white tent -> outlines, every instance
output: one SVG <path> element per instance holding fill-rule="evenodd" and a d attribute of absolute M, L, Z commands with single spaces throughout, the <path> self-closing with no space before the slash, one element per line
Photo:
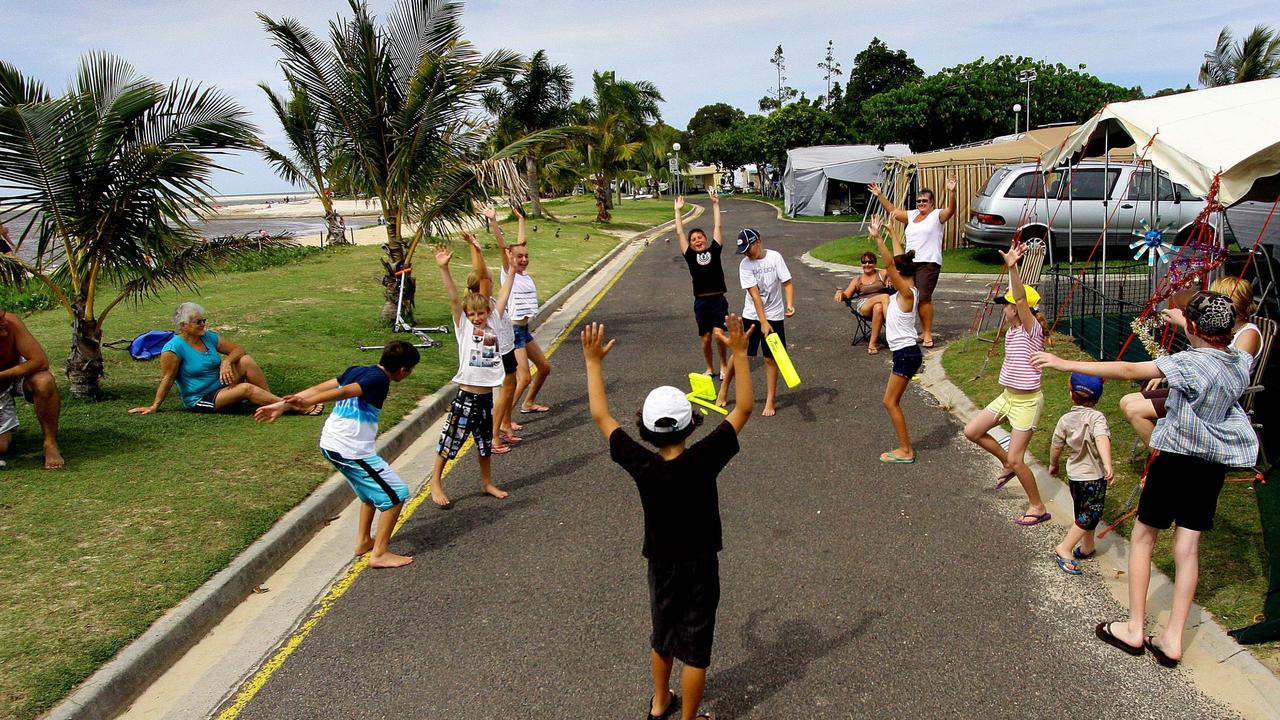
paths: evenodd
<path fill-rule="evenodd" d="M 1226 207 L 1245 200 L 1274 200 L 1280 190 L 1280 79 L 1268 79 L 1149 99 L 1110 104 L 1066 138 L 1062 145 L 1042 154 L 1042 166 L 1053 167 L 1084 156 L 1100 154 L 1105 146 L 1113 148 L 1134 144 L 1139 157 L 1150 142 L 1144 158 L 1199 195 L 1206 195 L 1216 174 L 1220 177 L 1218 200 Z"/>
<path fill-rule="evenodd" d="M 818 216 L 825 215 L 828 180 L 865 184 L 876 182 L 880 179 L 885 157 L 894 157 L 911 153 L 909 147 L 901 144 L 890 144 L 883 147 L 871 145 L 815 146 L 788 150 L 787 163 L 783 176 L 784 206 L 788 215 L 805 215 Z"/>

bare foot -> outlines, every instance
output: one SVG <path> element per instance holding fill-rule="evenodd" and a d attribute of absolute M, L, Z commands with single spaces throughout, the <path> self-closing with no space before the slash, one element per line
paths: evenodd
<path fill-rule="evenodd" d="M 369 567 L 382 569 L 403 567 L 413 562 L 414 558 L 410 556 L 404 556 L 387 552 L 380 555 L 370 557 L 368 563 Z"/>
<path fill-rule="evenodd" d="M 374 540 L 371 538 L 366 538 L 356 546 L 354 552 L 356 556 L 364 555 L 372 550 L 374 546 Z"/>
<path fill-rule="evenodd" d="M 710 367 L 708 367 L 704 372 L 704 374 L 710 376 L 714 377 L 715 376 L 715 372 L 714 368 Z"/>
<path fill-rule="evenodd" d="M 482 487 L 483 492 L 498 499 L 504 499 L 508 497 L 508 493 L 491 484 Z"/>
<path fill-rule="evenodd" d="M 438 494 L 435 492 L 431 492 L 431 498 L 434 504 L 439 508 L 444 509 L 448 509 L 452 507 L 452 503 L 442 492 Z"/>
<path fill-rule="evenodd" d="M 764 417 L 771 417 L 776 414 L 776 410 L 772 404 L 766 404 L 761 414 Z"/>
<path fill-rule="evenodd" d="M 723 408 L 728 406 L 727 400 L 717 398 L 715 402 L 716 405 Z"/>
<path fill-rule="evenodd" d="M 44 469 L 59 469 L 65 466 L 65 461 L 61 454 L 56 444 L 51 445 L 45 445 L 44 450 L 45 454 Z"/>
<path fill-rule="evenodd" d="M 503 428 L 502 432 L 515 432 L 523 429 L 523 424 L 513 421 L 512 420 L 507 428 Z"/>

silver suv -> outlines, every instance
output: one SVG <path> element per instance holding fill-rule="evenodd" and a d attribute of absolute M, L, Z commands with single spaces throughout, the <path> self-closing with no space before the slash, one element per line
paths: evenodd
<path fill-rule="evenodd" d="M 1162 171 L 1133 164 L 1086 162 L 1072 168 L 1063 168 L 1050 172 L 1038 172 L 1035 163 L 1013 164 L 998 169 L 971 204 L 969 220 L 964 227 L 964 238 L 975 245 L 1007 248 L 1017 230 L 1022 229 L 1022 239 L 1043 238 L 1050 240 L 1056 254 L 1090 252 L 1110 215 L 1107 237 L 1109 247 L 1125 247 L 1136 239 L 1134 233 L 1145 219 L 1150 227 L 1160 227 L 1172 243 L 1179 244 L 1190 235 L 1194 221 L 1206 204 L 1204 198 L 1193 195 L 1185 186 L 1174 182 Z"/>

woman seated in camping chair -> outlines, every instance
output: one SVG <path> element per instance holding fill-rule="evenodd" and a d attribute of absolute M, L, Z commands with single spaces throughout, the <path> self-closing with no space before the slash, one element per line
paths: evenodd
<path fill-rule="evenodd" d="M 885 272 L 876 268 L 877 256 L 872 252 L 865 252 L 861 258 L 861 272 L 852 279 L 847 288 L 837 291 L 834 298 L 836 302 L 852 301 L 849 306 L 862 317 L 870 319 L 871 327 L 868 342 L 868 354 L 878 354 L 878 340 L 884 320 L 884 315 L 891 291 Z"/>
<path fill-rule="evenodd" d="M 281 398 L 271 393 L 263 372 L 256 362 L 238 345 L 207 329 L 204 310 L 199 304 L 187 302 L 180 305 L 173 316 L 177 331 L 164 346 L 160 354 L 162 375 L 153 403 L 149 406 L 130 408 L 130 414 L 150 414 L 157 411 L 176 381 L 184 407 L 190 411 L 207 413 L 230 412 L 278 402 Z M 313 405 L 301 414 L 318 416 L 323 410 L 323 405 Z"/>

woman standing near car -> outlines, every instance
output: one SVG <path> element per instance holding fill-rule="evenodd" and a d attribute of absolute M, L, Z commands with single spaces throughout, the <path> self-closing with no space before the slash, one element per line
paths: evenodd
<path fill-rule="evenodd" d="M 933 319 L 932 294 L 937 284 L 942 263 L 942 246 L 945 224 L 954 214 L 958 182 L 956 176 L 952 175 L 946 179 L 947 205 L 939 210 L 936 205 L 933 191 L 924 187 L 916 194 L 916 208 L 908 211 L 897 208 L 882 192 L 878 183 L 870 184 L 869 189 L 892 219 L 905 224 L 905 249 L 914 252 L 917 268 L 915 276 L 915 285 L 919 298 L 918 312 L 922 328 L 922 340 L 925 348 L 932 348 L 934 344 L 932 330 Z"/>

